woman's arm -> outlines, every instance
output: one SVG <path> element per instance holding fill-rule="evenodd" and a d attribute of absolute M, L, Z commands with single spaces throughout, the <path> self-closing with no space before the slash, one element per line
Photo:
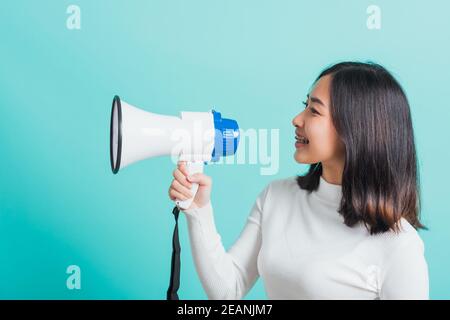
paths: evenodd
<path fill-rule="evenodd" d="M 393 256 L 385 273 L 380 294 L 380 299 L 408 300 L 406 299 L 420 300 L 429 299 L 429 288 L 428 267 L 424 255 L 424 246 L 422 241 L 418 236 L 409 241 L 404 245 L 397 249 Z"/>
<path fill-rule="evenodd" d="M 257 268 L 257 259 L 261 244 L 261 220 L 263 199 L 265 192 L 261 192 L 253 206 L 244 228 L 238 238 L 227 252 L 223 246 L 220 235 L 216 230 L 211 202 L 200 208 L 184 210 L 188 225 L 188 230 L 194 262 L 199 277 L 209 299 L 240 299 L 244 297 L 252 287 L 259 276 Z"/>

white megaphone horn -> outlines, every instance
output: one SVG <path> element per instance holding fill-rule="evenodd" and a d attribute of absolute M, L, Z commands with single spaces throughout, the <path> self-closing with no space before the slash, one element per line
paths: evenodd
<path fill-rule="evenodd" d="M 186 167 L 189 174 L 203 172 L 204 163 L 211 161 L 218 161 L 220 157 L 235 154 L 239 142 L 240 134 L 238 125 L 235 120 L 222 118 L 220 113 L 213 110 L 206 112 L 180 112 L 181 117 L 162 115 L 145 111 L 129 104 L 115 96 L 112 105 L 110 129 L 110 157 L 112 172 L 116 173 L 121 169 L 128 165 L 141 160 L 153 157 L 169 155 L 177 157 L 181 161 L 186 161 Z M 194 198 L 199 185 L 193 182 L 191 190 L 194 197 L 183 201 L 177 199 L 175 203 L 182 209 L 188 208 Z"/>

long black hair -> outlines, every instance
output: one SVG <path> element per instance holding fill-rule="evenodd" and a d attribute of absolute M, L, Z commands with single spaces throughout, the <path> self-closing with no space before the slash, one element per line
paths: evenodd
<path fill-rule="evenodd" d="M 345 163 L 342 180 L 342 197 L 338 211 L 344 218 L 344 223 L 350 227 L 362 222 L 372 235 L 390 230 L 399 231 L 398 221 L 402 216 L 415 228 L 427 229 L 420 221 L 420 197 L 419 178 L 412 122 L 409 104 L 403 89 L 393 76 L 383 67 L 375 63 L 343 62 L 329 67 L 322 71 L 314 83 L 327 74 L 331 76 L 330 97 L 330 110 L 334 126 L 345 147 Z M 305 175 L 296 177 L 299 187 L 310 192 L 318 189 L 323 165 L 319 162 L 310 165 L 309 170 Z"/>

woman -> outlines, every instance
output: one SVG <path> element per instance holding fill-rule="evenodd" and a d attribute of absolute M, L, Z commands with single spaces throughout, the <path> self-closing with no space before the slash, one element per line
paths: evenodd
<path fill-rule="evenodd" d="M 245 296 L 257 279 L 261 275 L 269 299 L 429 299 L 428 269 L 424 254 L 424 245 L 416 229 L 425 227 L 419 221 L 419 198 L 418 175 L 412 123 L 407 99 L 400 85 L 386 69 L 379 65 L 370 63 L 343 62 L 326 69 L 317 78 L 305 102 L 305 109 L 292 120 L 295 130 L 295 160 L 300 163 L 311 164 L 306 175 L 273 181 L 259 194 L 240 236 L 227 252 L 215 227 L 210 196 L 212 183 L 211 178 L 199 173 L 188 178 L 183 162 L 173 173 L 174 179 L 169 190 L 170 199 L 186 199 L 191 197 L 189 189 L 192 182 L 199 183 L 199 188 L 192 205 L 185 211 L 194 261 L 203 286 L 210 299 L 239 299 Z"/>

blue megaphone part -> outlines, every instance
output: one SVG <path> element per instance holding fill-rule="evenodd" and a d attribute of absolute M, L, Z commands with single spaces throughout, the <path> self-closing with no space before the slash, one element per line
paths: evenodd
<path fill-rule="evenodd" d="M 240 138 L 240 134 L 239 127 L 237 121 L 232 119 L 222 118 L 221 113 L 214 110 L 212 110 L 214 122 L 215 131 L 214 148 L 212 152 L 211 161 L 216 162 L 220 160 L 220 157 L 225 156 L 234 155 L 238 147 L 239 142 Z"/>

